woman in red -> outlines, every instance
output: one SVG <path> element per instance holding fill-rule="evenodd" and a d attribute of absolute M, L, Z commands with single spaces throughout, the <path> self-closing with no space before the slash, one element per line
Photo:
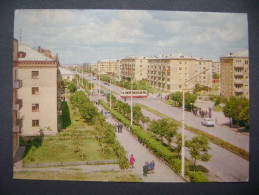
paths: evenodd
<path fill-rule="evenodd" d="M 131 154 L 130 161 L 130 168 L 131 168 L 135 167 L 133 166 L 135 161 L 134 156 L 133 158 L 133 154 Z"/>

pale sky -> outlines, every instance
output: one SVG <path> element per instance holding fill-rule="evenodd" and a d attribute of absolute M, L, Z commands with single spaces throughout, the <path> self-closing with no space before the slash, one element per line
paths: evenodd
<path fill-rule="evenodd" d="M 34 9 L 30 10 L 26 9 L 15 10 L 14 38 L 20 40 L 20 30 L 21 28 L 22 42 L 32 47 L 40 45 L 43 49 L 50 49 L 54 54 L 58 53 L 61 65 L 70 64 L 80 64 L 90 62 L 95 62 L 104 59 L 118 59 L 130 56 L 146 56 L 150 57 L 161 54 L 177 53 L 179 52 L 191 56 L 202 56 L 208 59 L 216 59 L 227 54 L 248 48 L 248 31 L 247 14 L 233 13 L 197 12 L 157 11 L 133 10 L 64 10 Z"/>

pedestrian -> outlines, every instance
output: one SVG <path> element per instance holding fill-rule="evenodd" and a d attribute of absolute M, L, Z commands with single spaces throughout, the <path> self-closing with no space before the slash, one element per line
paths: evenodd
<path fill-rule="evenodd" d="M 134 165 L 135 159 L 133 155 L 134 154 L 131 154 L 130 161 L 130 168 L 134 168 Z"/>
<path fill-rule="evenodd" d="M 215 118 L 215 122 L 217 125 L 217 115 Z"/>
<path fill-rule="evenodd" d="M 152 173 L 154 173 L 154 171 L 155 165 L 154 160 L 152 160 L 149 165 Z"/>

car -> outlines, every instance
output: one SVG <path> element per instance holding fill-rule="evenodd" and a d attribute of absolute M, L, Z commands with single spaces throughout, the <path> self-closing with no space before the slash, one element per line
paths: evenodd
<path fill-rule="evenodd" d="M 214 127 L 214 121 L 210 118 L 204 118 L 201 122 L 202 125 L 209 127 L 210 125 L 210 127 Z"/>
<path fill-rule="evenodd" d="M 96 80 L 96 77 L 93 77 L 93 80 Z"/>

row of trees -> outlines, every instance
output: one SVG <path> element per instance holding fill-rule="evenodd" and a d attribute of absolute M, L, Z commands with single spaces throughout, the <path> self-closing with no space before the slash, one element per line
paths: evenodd
<path fill-rule="evenodd" d="M 76 106 L 79 110 L 80 115 L 85 119 L 88 124 L 95 125 L 96 129 L 96 136 L 99 143 L 103 151 L 107 150 L 111 147 L 116 154 L 119 158 L 119 165 L 121 169 L 126 169 L 129 167 L 129 163 L 127 158 L 126 156 L 126 152 L 124 149 L 116 139 L 115 131 L 114 126 L 113 126 L 105 121 L 105 116 L 104 118 L 103 113 L 98 113 L 98 110 L 86 95 L 83 91 L 76 91 L 75 93 L 70 96 L 70 101 L 75 108 Z"/>

